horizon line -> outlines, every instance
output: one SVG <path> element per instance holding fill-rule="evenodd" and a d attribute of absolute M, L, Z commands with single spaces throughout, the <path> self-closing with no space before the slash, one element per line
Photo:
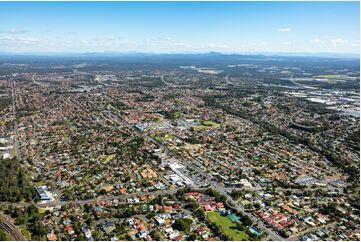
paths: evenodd
<path fill-rule="evenodd" d="M 281 52 L 273 51 L 237 51 L 227 51 L 223 52 L 217 51 L 169 51 L 165 52 L 157 51 L 117 51 L 107 50 L 105 51 L 51 51 L 33 51 L 35 52 L 27 51 L 0 51 L 0 55 L 75 55 L 98 54 L 102 54 L 106 55 L 115 54 L 125 54 L 129 55 L 133 54 L 156 55 L 163 55 L 176 54 L 180 55 L 193 54 L 208 54 L 231 55 L 267 55 L 280 56 L 284 55 L 305 56 L 315 56 L 319 55 L 321 57 L 326 55 L 329 56 L 351 56 L 360 58 L 360 53 L 348 52 L 287 52 L 279 51 Z"/>

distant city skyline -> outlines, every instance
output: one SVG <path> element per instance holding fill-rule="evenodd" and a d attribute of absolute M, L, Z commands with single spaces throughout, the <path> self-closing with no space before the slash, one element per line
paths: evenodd
<path fill-rule="evenodd" d="M 356 2 L 0 2 L 0 52 L 102 52 L 106 51 L 166 53 L 171 52 L 205 52 L 214 51 L 228 53 L 250 52 L 341 53 L 359 54 L 360 18 L 360 3 Z"/>

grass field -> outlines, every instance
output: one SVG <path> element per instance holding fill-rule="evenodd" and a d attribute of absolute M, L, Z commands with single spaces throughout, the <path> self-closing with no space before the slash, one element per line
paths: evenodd
<path fill-rule="evenodd" d="M 244 240 L 248 240 L 248 236 L 246 233 L 235 228 L 231 228 L 235 226 L 235 224 L 226 217 L 225 216 L 221 216 L 219 212 L 207 212 L 207 216 L 208 220 L 215 223 L 220 226 L 221 226 L 222 229 L 224 234 L 232 238 L 232 240 L 240 241 Z"/>
<path fill-rule="evenodd" d="M 333 75 L 329 74 L 331 75 L 320 75 L 315 77 L 318 78 L 322 78 L 334 80 L 332 79 L 350 80 L 354 80 L 358 79 L 355 77 L 344 75 Z"/>
<path fill-rule="evenodd" d="M 158 134 L 156 135 L 152 135 L 153 138 L 159 142 L 163 142 L 168 140 L 172 140 L 175 136 L 171 134 Z"/>
<path fill-rule="evenodd" d="M 42 186 L 46 185 L 46 182 L 44 181 L 38 181 L 40 182 L 35 182 L 34 185 L 35 187 Z"/>
<path fill-rule="evenodd" d="M 101 161 L 106 164 L 107 163 L 112 160 L 116 157 L 116 154 L 112 154 L 110 155 L 105 155 L 101 157 Z"/>
<path fill-rule="evenodd" d="M 221 124 L 211 121 L 202 120 L 201 123 L 202 125 L 215 127 L 219 127 L 220 125 Z"/>
<path fill-rule="evenodd" d="M 216 128 L 220 127 L 220 124 L 212 121 L 201 120 L 201 122 L 200 120 L 201 125 L 197 125 L 192 127 L 193 130 L 199 130 L 211 128 Z"/>
<path fill-rule="evenodd" d="M 332 79 L 336 78 L 340 78 L 343 76 L 341 75 L 320 75 L 316 77 L 323 78 Z"/>
<path fill-rule="evenodd" d="M 40 214 L 44 214 L 46 212 L 46 208 L 38 208 L 38 213 Z"/>

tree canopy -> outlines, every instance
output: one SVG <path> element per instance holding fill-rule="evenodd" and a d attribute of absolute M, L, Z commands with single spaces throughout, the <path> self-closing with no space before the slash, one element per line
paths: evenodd
<path fill-rule="evenodd" d="M 35 192 L 32 186 L 27 181 L 25 173 L 21 167 L 16 159 L 5 159 L 0 162 L 0 201 L 4 201 L 15 202 L 20 201 L 24 199 L 30 202 Z"/>

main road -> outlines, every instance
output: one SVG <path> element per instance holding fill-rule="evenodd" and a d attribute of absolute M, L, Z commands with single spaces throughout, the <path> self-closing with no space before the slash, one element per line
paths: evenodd
<path fill-rule="evenodd" d="M 84 200 L 80 200 L 74 199 L 76 200 L 62 201 L 54 201 L 42 203 L 37 203 L 36 206 L 39 207 L 45 208 L 47 207 L 51 207 L 59 205 L 76 204 L 84 205 L 85 204 L 95 204 L 100 200 L 113 200 L 117 199 L 118 200 L 122 200 L 135 197 L 148 196 L 153 195 L 153 196 L 174 194 L 179 190 L 177 189 L 168 189 L 166 190 L 159 190 L 148 192 L 141 192 L 116 196 L 101 196 L 94 198 Z"/>
<path fill-rule="evenodd" d="M 16 97 L 15 86 L 15 82 L 13 81 L 11 81 L 12 91 L 12 107 L 14 123 L 14 141 L 15 155 L 19 160 L 20 158 L 19 145 L 18 138 L 19 134 L 18 133 L 18 126 L 16 116 Z"/>

